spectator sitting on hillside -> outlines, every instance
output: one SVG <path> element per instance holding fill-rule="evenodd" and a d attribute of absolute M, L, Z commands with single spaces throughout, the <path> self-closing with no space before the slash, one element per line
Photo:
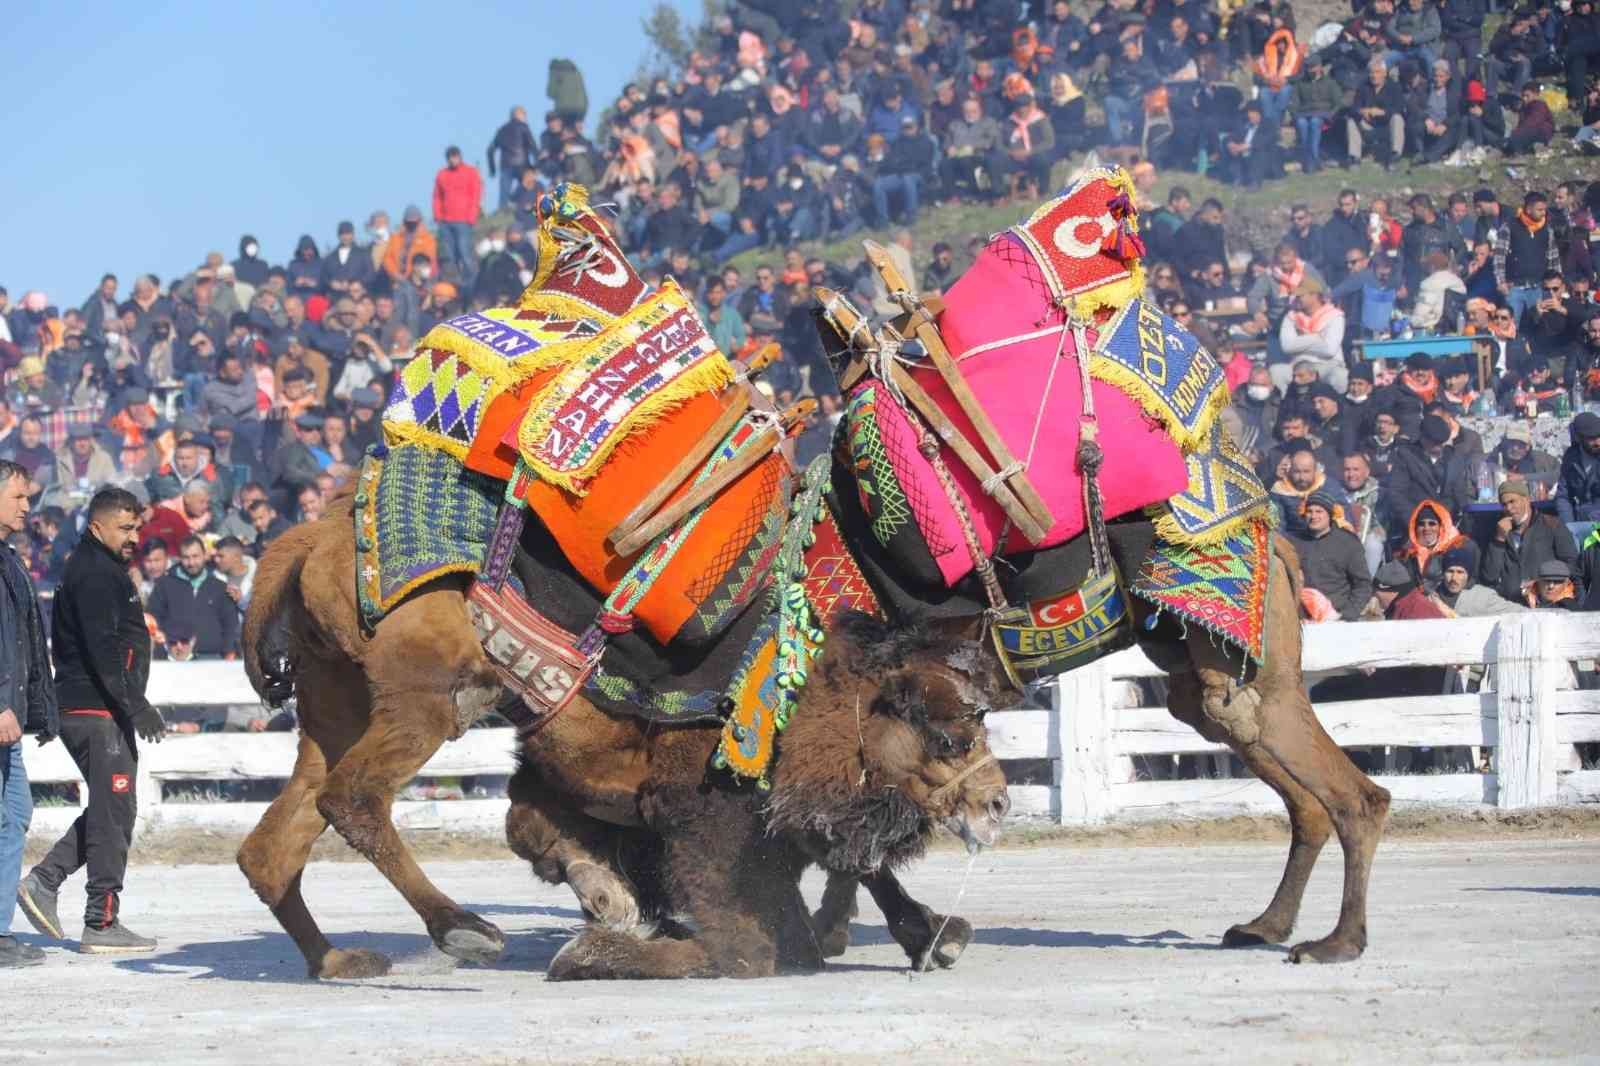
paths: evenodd
<path fill-rule="evenodd" d="M 1519 613 L 1525 606 L 1507 600 L 1491 588 L 1476 583 L 1473 578 L 1478 564 L 1475 554 L 1462 548 L 1456 548 L 1444 553 L 1440 561 L 1441 571 L 1439 583 L 1433 594 L 1436 600 L 1457 617 L 1477 617 Z"/>
<path fill-rule="evenodd" d="M 224 536 L 216 544 L 215 564 L 217 575 L 225 584 L 227 594 L 241 615 L 249 608 L 257 562 L 246 553 L 245 546 L 238 537 Z"/>
<path fill-rule="evenodd" d="M 235 658 L 239 650 L 239 613 L 224 583 L 209 571 L 204 543 L 196 536 L 188 536 L 180 543 L 177 565 L 155 583 L 147 607 L 166 639 L 165 650 L 169 657 L 178 660 L 197 658 Z"/>
<path fill-rule="evenodd" d="M 1348 530 L 1335 525 L 1333 516 L 1340 506 L 1329 493 L 1319 490 L 1309 494 L 1304 502 L 1304 528 L 1295 535 L 1295 543 L 1306 585 L 1324 594 L 1344 621 L 1356 621 L 1372 594 L 1371 578 L 1360 541 Z"/>
<path fill-rule="evenodd" d="M 1566 526 L 1555 516 L 1534 513 L 1527 482 L 1510 478 L 1499 487 L 1499 498 L 1507 513 L 1496 524 L 1493 538 L 1484 551 L 1479 570 L 1479 580 L 1512 602 L 1528 602 L 1528 595 L 1541 564 L 1556 559 L 1570 566 L 1577 562 L 1577 544 Z"/>
<path fill-rule="evenodd" d="M 1444 333 L 1455 333 L 1454 322 L 1442 322 L 1447 291 L 1466 295 L 1466 283 L 1452 270 L 1449 252 L 1443 245 L 1434 245 L 1423 256 L 1425 272 L 1418 289 L 1410 321 L 1417 330 L 1431 331 L 1437 328 Z"/>
<path fill-rule="evenodd" d="M 87 499 L 93 492 L 116 479 L 118 473 L 114 460 L 96 441 L 93 427 L 85 423 L 75 423 L 69 428 L 67 445 L 55 456 L 53 483 L 54 491 L 61 493 L 75 492 Z"/>
<path fill-rule="evenodd" d="M 1395 561 L 1383 563 L 1374 578 L 1374 591 L 1385 618 L 1392 620 L 1417 620 L 1440 619 L 1447 617 L 1442 607 L 1431 599 L 1414 580 L 1403 564 Z M 1437 682 L 1429 679 L 1433 693 L 1438 693 Z M 1431 674 L 1437 672 L 1432 668 L 1428 668 Z"/>
<path fill-rule="evenodd" d="M 1342 460 L 1340 484 L 1347 500 L 1346 517 L 1353 533 L 1361 541 L 1370 575 L 1383 560 L 1386 538 L 1385 525 L 1387 510 L 1381 483 L 1372 475 L 1371 461 L 1365 453 L 1357 451 L 1345 455 Z"/>
<path fill-rule="evenodd" d="M 1559 470 L 1559 485 L 1556 495 L 1556 507 L 1562 522 L 1600 521 L 1600 415 L 1584 410 L 1573 419 L 1570 429 L 1571 443 L 1562 458 Z"/>
<path fill-rule="evenodd" d="M 1438 501 L 1450 517 L 1462 514 L 1466 504 L 1475 498 L 1474 471 L 1471 464 L 1449 445 L 1451 430 L 1446 420 L 1432 414 L 1423 419 L 1420 442 L 1403 444 L 1395 451 L 1393 468 L 1388 483 L 1392 531 L 1409 530 L 1411 516 L 1425 499 Z"/>
<path fill-rule="evenodd" d="M 1568 563 L 1558 560 L 1548 560 L 1540 565 L 1535 579 L 1527 593 L 1528 606 L 1537 609 L 1558 609 L 1570 611 L 1584 611 L 1582 599 L 1573 581 L 1573 571 Z"/>
<path fill-rule="evenodd" d="M 1376 155 L 1386 170 L 1391 169 L 1395 160 L 1402 156 L 1405 148 L 1406 102 L 1404 92 L 1398 81 L 1389 77 L 1389 64 L 1380 56 L 1375 56 L 1369 64 L 1369 79 L 1356 90 L 1353 105 L 1346 119 L 1346 143 L 1350 163 L 1360 162 L 1368 137 L 1378 140 Z"/>
<path fill-rule="evenodd" d="M 1263 182 L 1279 175 L 1277 131 L 1266 123 L 1262 103 L 1256 99 L 1246 103 L 1241 120 L 1222 140 L 1223 154 L 1220 170 L 1225 180 L 1248 189 L 1258 188 Z"/>
<path fill-rule="evenodd" d="M 1507 427 L 1498 446 L 1489 457 L 1504 478 L 1518 478 L 1532 485 L 1541 484 L 1548 490 L 1554 490 L 1559 480 L 1560 460 L 1532 447 L 1532 432 L 1526 424 L 1515 422 Z"/>
<path fill-rule="evenodd" d="M 1342 348 L 1345 328 L 1344 314 L 1336 304 L 1328 301 L 1326 289 L 1316 278 L 1307 278 L 1294 289 L 1298 310 L 1285 315 L 1279 330 L 1279 343 L 1283 352 L 1294 364 L 1309 363 L 1314 367 L 1319 378 L 1338 392 L 1343 392 L 1348 385 L 1348 370 Z M 1286 387 L 1292 371 L 1291 364 L 1280 363 L 1270 367 L 1280 388 Z"/>
<path fill-rule="evenodd" d="M 1330 516 L 1334 524 L 1342 527 L 1346 525 L 1343 507 L 1343 494 L 1336 486 L 1330 483 L 1309 442 L 1301 438 L 1287 442 L 1284 449 L 1289 461 L 1287 475 L 1271 484 L 1270 497 L 1279 510 L 1281 528 L 1290 535 L 1301 536 L 1306 530 L 1305 505 L 1313 493 L 1322 493 L 1330 502 Z"/>
<path fill-rule="evenodd" d="M 1476 574 L 1479 561 L 1479 552 L 1476 544 L 1463 532 L 1459 530 L 1443 506 L 1435 501 L 1425 499 L 1412 513 L 1407 530 L 1408 536 L 1404 545 L 1394 557 L 1406 564 L 1414 579 L 1430 593 L 1437 589 L 1442 573 L 1442 558 L 1445 552 L 1458 549 L 1470 555 L 1470 569 Z"/>
<path fill-rule="evenodd" d="M 1521 104 L 1516 125 L 1506 139 L 1504 150 L 1508 157 L 1526 153 L 1538 146 L 1547 145 L 1554 138 L 1555 130 L 1554 117 L 1548 105 L 1542 98 L 1539 85 L 1530 82 L 1521 88 Z"/>

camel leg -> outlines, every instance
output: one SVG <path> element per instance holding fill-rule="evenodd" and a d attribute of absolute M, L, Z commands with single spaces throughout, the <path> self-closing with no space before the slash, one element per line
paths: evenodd
<path fill-rule="evenodd" d="M 931 969 L 933 963 L 945 969 L 953 966 L 974 936 L 971 925 L 961 917 L 939 915 L 909 895 L 891 870 L 884 868 L 861 878 L 885 917 L 890 933 L 906 952 L 915 971 Z"/>
<path fill-rule="evenodd" d="M 1244 665 L 1240 654 L 1195 633 L 1185 643 L 1201 689 L 1201 712 L 1225 731 L 1236 749 L 1258 744 L 1289 778 L 1321 803 L 1340 841 L 1344 857 L 1344 882 L 1340 915 L 1334 930 L 1325 938 L 1296 945 L 1289 952 L 1290 961 L 1338 962 L 1359 958 L 1366 946 L 1366 902 L 1371 866 L 1389 806 L 1390 794 L 1366 777 L 1324 731 L 1300 682 L 1297 595 L 1285 566 L 1285 554 L 1292 561 L 1292 551 L 1278 551 L 1270 562 L 1274 572 L 1269 592 L 1268 625 L 1280 638 L 1274 654 L 1247 686 L 1235 685 Z"/>
<path fill-rule="evenodd" d="M 550 791 L 532 766 L 523 765 L 513 777 L 507 789 L 512 803 L 507 814 L 507 841 L 513 852 L 530 863 L 536 876 L 550 884 L 570 884 L 586 917 L 592 922 L 623 931 L 639 924 L 641 912 L 637 896 L 624 873 L 616 868 L 610 858 L 626 830 L 597 821 L 571 809 Z"/>
<path fill-rule="evenodd" d="M 857 876 L 829 871 L 821 903 L 810 919 L 824 959 L 842 956 L 849 946 L 849 924 L 859 913 L 856 900 L 860 880 Z"/>
<path fill-rule="evenodd" d="M 328 824 L 317 808 L 317 798 L 326 780 L 328 758 L 340 756 L 350 741 L 324 719 L 337 715 L 364 715 L 360 691 L 333 678 L 310 676 L 300 703 L 305 723 L 292 776 L 239 849 L 237 860 L 249 883 L 298 946 L 307 962 L 308 976 L 326 978 L 358 978 L 380 976 L 389 971 L 389 960 L 378 951 L 333 948 L 308 910 L 301 891 L 302 874 L 313 844 Z"/>
<path fill-rule="evenodd" d="M 1291 826 L 1291 847 L 1280 883 L 1268 907 L 1255 919 L 1229 928 L 1222 937 L 1223 947 L 1238 947 L 1287 941 L 1296 921 L 1307 882 L 1324 843 L 1332 832 L 1332 823 L 1324 807 L 1311 793 L 1297 784 L 1260 744 L 1237 744 L 1220 725 L 1205 717 L 1202 708 L 1202 688 L 1194 674 L 1176 674 L 1169 677 L 1169 710 L 1174 717 L 1193 728 L 1210 742 L 1227 744 L 1256 776 L 1273 789 L 1286 806 Z"/>
<path fill-rule="evenodd" d="M 429 881 L 392 824 L 391 811 L 395 793 L 406 784 L 453 733 L 455 710 L 451 699 L 412 691 L 392 708 L 377 707 L 365 733 L 333 767 L 317 801 L 317 809 L 350 845 L 375 865 L 422 918 L 433 941 L 443 952 L 467 961 L 493 962 L 504 950 L 504 935 L 493 925 L 461 908 Z"/>
<path fill-rule="evenodd" d="M 1338 962 L 1359 958 L 1367 945 L 1366 904 L 1371 866 L 1390 804 L 1390 794 L 1363 774 L 1324 731 L 1304 693 L 1295 690 L 1261 704 L 1261 743 L 1291 778 L 1314 795 L 1324 806 L 1339 837 L 1345 860 L 1341 909 L 1334 931 L 1320 940 L 1303 942 L 1290 949 L 1289 958 L 1295 962 Z"/>

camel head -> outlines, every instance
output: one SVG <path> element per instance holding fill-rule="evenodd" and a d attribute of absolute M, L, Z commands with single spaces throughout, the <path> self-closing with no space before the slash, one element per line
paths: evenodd
<path fill-rule="evenodd" d="M 921 853 L 936 826 L 942 824 L 974 850 L 997 842 L 1009 803 L 1004 776 L 988 746 L 984 717 L 993 707 L 1009 705 L 1013 694 L 996 662 L 963 628 L 942 630 L 925 625 L 893 626 L 861 614 L 846 615 L 830 631 L 828 646 L 782 740 L 767 811 L 773 831 L 800 830 L 810 835 L 813 857 L 831 870 L 862 873 L 907 861 Z"/>

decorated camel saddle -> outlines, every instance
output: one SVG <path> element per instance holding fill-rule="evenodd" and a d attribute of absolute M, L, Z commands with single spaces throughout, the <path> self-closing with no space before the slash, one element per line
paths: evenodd
<path fill-rule="evenodd" d="M 1132 642 L 1127 593 L 1232 642 L 1261 660 L 1270 509 L 1267 493 L 1216 417 L 1229 398 L 1223 368 L 1185 329 L 1143 298 L 1142 247 L 1130 181 L 1122 170 L 1090 170 L 1021 223 L 992 237 L 971 267 L 942 298 L 919 299 L 880 248 L 867 249 L 904 314 L 875 332 L 839 293 L 818 294 L 847 405 L 842 434 L 870 534 L 921 599 L 934 600 L 977 580 L 998 650 L 1019 682 L 1051 676 Z M 1019 560 L 1027 560 L 1027 581 L 1018 586 Z"/>
<path fill-rule="evenodd" d="M 987 614 L 995 645 L 1017 681 L 1053 675 L 1132 641 L 1130 594 L 1260 656 L 1269 501 L 1215 418 L 1227 395 L 1220 367 L 1179 325 L 1143 302 L 1137 219 L 1122 172 L 1094 171 L 993 241 L 943 300 L 921 300 L 875 245 L 867 249 L 904 313 L 876 330 L 842 296 L 824 292 L 817 319 L 848 402 L 832 455 L 798 469 L 790 441 L 810 411 L 810 401 L 779 411 L 750 384 L 772 353 L 736 360 L 716 348 L 690 297 L 670 278 L 653 291 L 636 275 L 581 186 L 561 186 L 541 201 L 535 277 L 515 306 L 464 313 L 431 329 L 399 376 L 384 416 L 385 444 L 369 451 L 355 493 L 358 598 L 368 627 L 421 585 L 453 571 L 469 577 L 468 607 L 486 652 L 517 699 L 503 708 L 524 733 L 538 729 L 577 694 L 606 709 L 667 722 L 722 721 L 717 763 L 740 778 L 763 781 L 792 708 L 837 612 Z"/>

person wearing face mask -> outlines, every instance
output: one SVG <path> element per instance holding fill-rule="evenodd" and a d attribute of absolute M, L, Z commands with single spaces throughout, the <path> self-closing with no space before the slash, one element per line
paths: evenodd
<path fill-rule="evenodd" d="M 416 205 L 410 205 L 404 211 L 401 228 L 387 238 L 383 262 L 385 270 L 393 281 L 398 283 L 413 276 L 417 259 L 424 258 L 428 261 L 429 277 L 432 272 L 432 265 L 437 259 L 437 243 L 435 237 L 422 223 L 422 212 Z M 404 288 L 397 284 L 396 288 Z"/>
<path fill-rule="evenodd" d="M 393 296 L 394 306 L 393 319 L 407 328 L 415 336 L 421 336 L 418 328 L 420 312 L 429 299 L 434 273 L 431 257 L 419 254 L 413 258 L 410 272 L 395 283 Z"/>
<path fill-rule="evenodd" d="M 1232 408 L 1237 417 L 1234 441 L 1252 462 L 1259 462 L 1271 440 L 1272 431 L 1278 422 L 1282 396 L 1273 385 L 1265 367 L 1258 365 L 1253 367 L 1247 380 L 1233 392 Z"/>
<path fill-rule="evenodd" d="M 472 289 L 474 299 L 496 305 L 513 303 L 525 288 L 521 280 L 524 264 L 509 250 L 506 232 L 496 227 L 479 244 L 479 260 L 477 277 Z"/>
<path fill-rule="evenodd" d="M 259 244 L 254 236 L 246 234 L 239 239 L 239 256 L 232 263 L 237 281 L 259 288 L 266 283 L 270 268 L 266 262 L 259 257 Z"/>

